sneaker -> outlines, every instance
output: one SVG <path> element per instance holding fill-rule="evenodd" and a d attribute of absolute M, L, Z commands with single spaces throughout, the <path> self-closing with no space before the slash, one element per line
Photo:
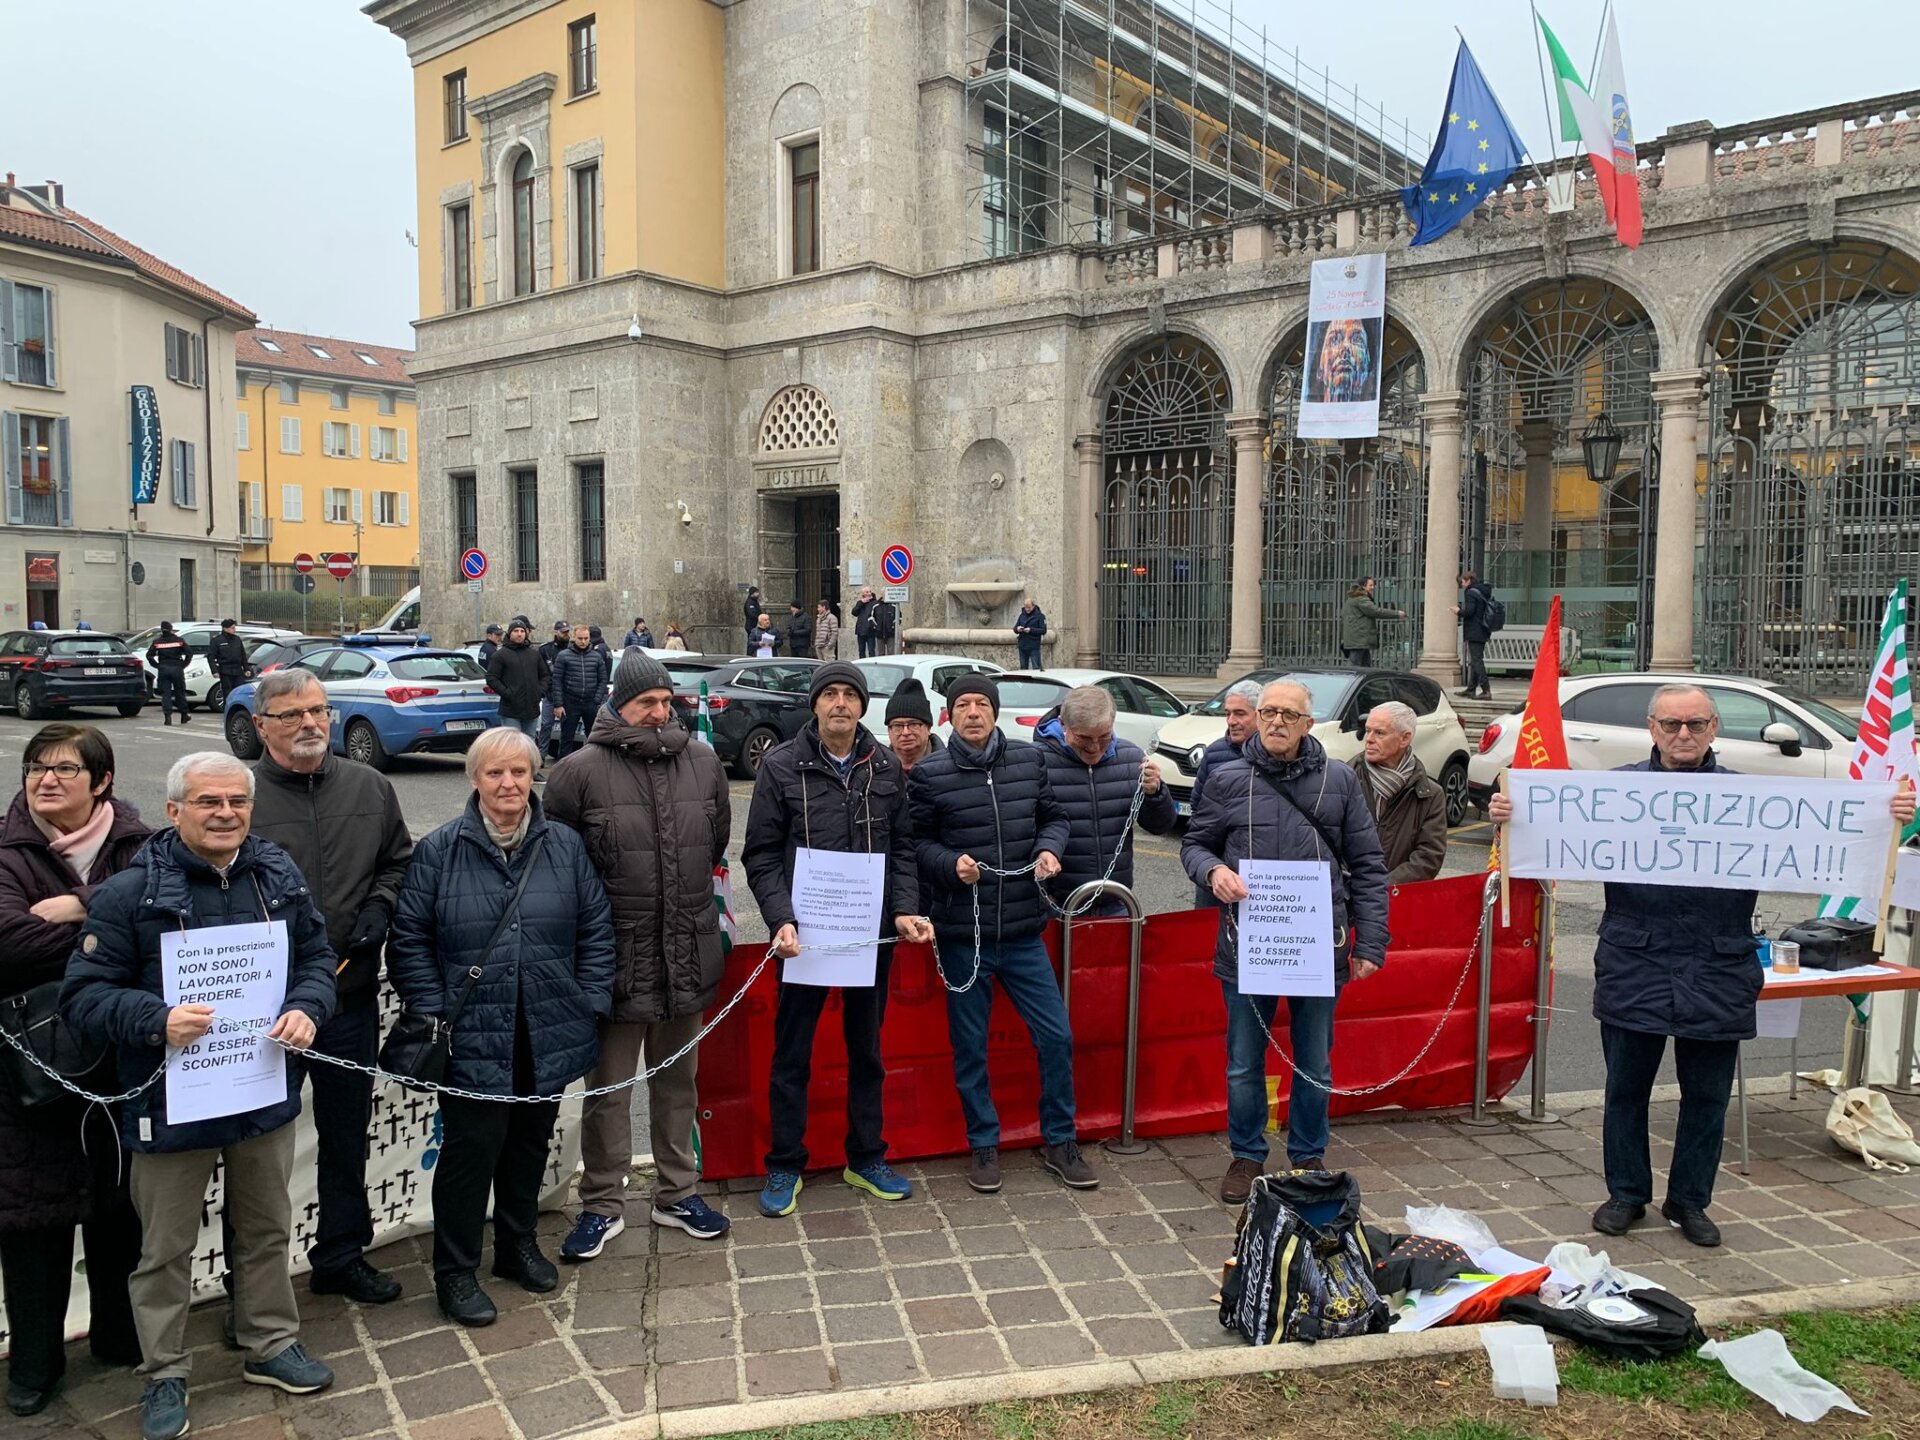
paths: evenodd
<path fill-rule="evenodd" d="M 676 1204 L 663 1206 L 657 1203 L 652 1207 L 651 1218 L 655 1224 L 680 1228 L 695 1238 L 706 1240 L 718 1238 L 730 1229 L 730 1220 L 726 1215 L 708 1205 L 700 1195 L 692 1194 Z"/>
<path fill-rule="evenodd" d="M 803 1187 L 803 1178 L 795 1172 L 769 1171 L 766 1182 L 758 1198 L 759 1210 L 767 1218 L 781 1218 L 792 1214 L 797 1207 L 797 1197 Z"/>
<path fill-rule="evenodd" d="M 1609 1199 L 1595 1211 L 1592 1218 L 1592 1227 L 1596 1232 L 1611 1236 L 1622 1236 L 1645 1215 L 1645 1207 Z"/>
<path fill-rule="evenodd" d="M 289 1394 L 300 1395 L 318 1393 L 334 1383 L 334 1373 L 327 1365 L 309 1356 L 297 1339 L 271 1359 L 263 1362 L 248 1360 L 243 1367 L 243 1379 L 249 1383 L 276 1387 Z"/>
<path fill-rule="evenodd" d="M 997 1193 L 1003 1185 L 997 1146 L 981 1146 L 972 1148 L 967 1182 L 976 1191 L 982 1193 Z"/>
<path fill-rule="evenodd" d="M 530 1292 L 540 1294 L 551 1292 L 559 1286 L 559 1271 L 540 1251 L 534 1238 L 530 1235 L 521 1237 L 504 1249 L 496 1245 L 493 1275 L 513 1280 Z"/>
<path fill-rule="evenodd" d="M 883 1161 L 876 1161 L 860 1167 L 846 1167 L 841 1178 L 850 1186 L 883 1201 L 895 1201 L 907 1199 L 914 1193 L 911 1183 L 895 1172 Z"/>
<path fill-rule="evenodd" d="M 1070 1141 L 1057 1145 L 1043 1147 L 1043 1163 L 1046 1168 L 1058 1175 L 1068 1187 L 1078 1189 L 1093 1189 L 1099 1186 L 1099 1177 L 1082 1155 L 1077 1143 Z"/>
<path fill-rule="evenodd" d="M 468 1327 L 483 1327 L 495 1323 L 497 1310 L 493 1302 L 479 1286 L 472 1271 L 459 1271 L 436 1276 L 436 1295 L 440 1309 L 449 1319 Z"/>
<path fill-rule="evenodd" d="M 1719 1228 L 1702 1210 L 1682 1207 L 1669 1199 L 1661 1206 L 1661 1212 L 1672 1227 L 1679 1229 L 1686 1240 L 1705 1249 L 1721 1246 L 1722 1238 Z"/>
<path fill-rule="evenodd" d="M 1219 1194 L 1223 1203 L 1230 1205 L 1244 1205 L 1249 1198 L 1253 1181 L 1264 1171 L 1261 1163 L 1248 1158 L 1234 1157 L 1221 1183 Z"/>
<path fill-rule="evenodd" d="M 141 1440 L 176 1440 L 187 1433 L 189 1424 L 186 1380 L 182 1376 L 148 1380 L 141 1399 Z"/>
<path fill-rule="evenodd" d="M 398 1299 L 403 1292 L 400 1283 L 361 1257 L 357 1257 L 345 1266 L 337 1269 L 315 1269 L 310 1276 L 310 1292 L 316 1295 L 337 1294 L 361 1304 L 386 1304 Z"/>
<path fill-rule="evenodd" d="M 624 1218 L 603 1216 L 592 1212 L 582 1212 L 562 1244 L 561 1257 L 563 1261 L 575 1263 L 589 1261 L 598 1257 L 608 1241 L 624 1231 Z"/>

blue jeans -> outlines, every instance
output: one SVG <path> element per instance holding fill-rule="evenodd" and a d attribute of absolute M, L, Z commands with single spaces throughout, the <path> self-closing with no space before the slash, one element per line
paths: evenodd
<path fill-rule="evenodd" d="M 996 977 L 1025 1024 L 1037 1052 L 1041 1089 L 1039 1109 L 1043 1142 L 1052 1146 L 1076 1139 L 1072 1039 L 1065 1005 L 1042 939 L 1038 936 L 982 946 L 979 978 L 967 992 L 946 994 L 956 1084 L 965 1116 L 969 1147 L 998 1146 L 1001 1128 L 990 1090 L 987 1061 L 988 1030 Z M 949 981 L 960 985 L 972 971 L 971 934 L 943 938 L 941 949 Z"/>
<path fill-rule="evenodd" d="M 1019 668 L 1024 671 L 1034 672 L 1042 669 L 1041 654 L 1041 643 L 1037 640 L 1020 639 L 1017 644 Z"/>
<path fill-rule="evenodd" d="M 500 726 L 517 730 L 531 738 L 537 739 L 538 722 L 536 718 L 526 718 L 508 717 L 503 714 L 498 717 Z"/>
<path fill-rule="evenodd" d="M 544 755 L 548 749 L 556 721 L 551 700 L 544 696 L 540 703 L 540 714 L 535 735 L 536 743 Z"/>
<path fill-rule="evenodd" d="M 1228 1129 L 1232 1155 L 1264 1164 L 1270 1150 L 1264 1135 L 1269 1116 L 1266 1086 L 1269 1041 L 1260 1026 L 1272 1030 L 1278 997 L 1264 996 L 1241 997 L 1233 980 L 1220 981 L 1227 1010 L 1227 1055 Z M 1288 998 L 1291 1052 L 1295 1069 L 1329 1086 L 1332 1082 L 1330 1062 L 1336 998 Z M 1295 1073 L 1290 1090 L 1287 1153 L 1293 1163 L 1323 1156 L 1329 1141 L 1329 1094 Z"/>

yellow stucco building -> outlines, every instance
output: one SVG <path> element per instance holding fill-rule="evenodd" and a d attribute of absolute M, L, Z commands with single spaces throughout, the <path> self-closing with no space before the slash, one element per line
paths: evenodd
<path fill-rule="evenodd" d="M 295 557 L 346 553 L 357 557 L 352 593 L 399 595 L 419 582 L 416 397 L 406 366 L 410 351 L 334 338 L 255 328 L 239 334 L 235 346 L 237 377 L 236 428 L 244 590 L 292 589 Z"/>

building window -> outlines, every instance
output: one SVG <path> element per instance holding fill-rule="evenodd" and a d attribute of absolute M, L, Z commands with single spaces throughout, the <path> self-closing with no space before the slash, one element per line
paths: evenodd
<path fill-rule="evenodd" d="M 515 548 L 515 581 L 520 582 L 537 582 L 540 578 L 539 549 L 539 500 L 537 471 L 533 469 L 509 471 L 514 508 Z"/>
<path fill-rule="evenodd" d="M 451 144 L 466 139 L 468 135 L 468 118 L 466 104 L 466 87 L 467 73 L 464 68 L 446 75 L 443 82 L 444 124 L 445 143 Z"/>
<path fill-rule="evenodd" d="M 356 504 L 359 492 L 342 487 L 325 487 L 323 491 L 323 519 L 330 524 L 352 524 L 357 517 L 354 512 L 359 508 Z"/>
<path fill-rule="evenodd" d="M 578 508 L 580 531 L 580 579 L 584 582 L 604 581 L 606 577 L 604 466 L 599 463 L 587 463 L 577 467 Z"/>
<path fill-rule="evenodd" d="M 569 53 L 570 95 L 575 97 L 591 93 L 597 89 L 597 30 L 595 17 L 590 15 L 569 25 Z"/>
<path fill-rule="evenodd" d="M 384 416 L 393 416 L 396 412 L 396 395 L 390 391 L 380 391 L 378 397 L 378 413 Z"/>
<path fill-rule="evenodd" d="M 473 303 L 471 265 L 472 259 L 471 204 L 462 203 L 448 207 L 448 246 L 450 254 L 451 292 L 451 306 L 456 310 L 470 308 Z"/>
<path fill-rule="evenodd" d="M 246 411 L 236 412 L 236 448 L 243 451 L 250 449 L 250 416 Z"/>
<path fill-rule="evenodd" d="M 265 509 L 265 485 L 260 482 L 248 482 L 241 485 L 241 534 L 244 539 L 262 541 L 270 539 L 270 525 Z"/>
<path fill-rule="evenodd" d="M 789 253 L 789 274 L 815 273 L 820 267 L 820 202 L 819 144 L 817 136 L 787 146 Z"/>
<path fill-rule="evenodd" d="M 598 226 L 600 191 L 599 165 L 595 163 L 579 166 L 573 172 L 573 199 L 575 238 L 572 278 L 577 281 L 597 278 L 601 272 Z"/>
<path fill-rule="evenodd" d="M 302 486 L 295 484 L 283 484 L 281 508 L 282 518 L 290 522 L 304 522 L 304 492 Z"/>
<path fill-rule="evenodd" d="M 284 379 L 278 382 L 279 400 L 282 405 L 298 405 L 300 401 L 300 384 L 298 380 Z"/>
<path fill-rule="evenodd" d="M 297 455 L 302 453 L 301 420 L 297 417 L 282 417 L 280 429 L 280 453 L 291 454 Z"/>
<path fill-rule="evenodd" d="M 68 419 L 8 412 L 0 416 L 0 456 L 4 457 L 6 520 L 13 524 L 44 526 L 72 526 L 71 501 L 70 426 Z"/>
<path fill-rule="evenodd" d="M 371 458 L 376 461 L 393 462 L 405 462 L 408 457 L 407 435 L 404 429 L 392 427 L 373 427 L 371 434 Z"/>
<path fill-rule="evenodd" d="M 381 363 L 377 358 L 365 351 L 353 351 L 354 355 L 367 366 L 380 369 Z"/>
<path fill-rule="evenodd" d="M 450 474 L 453 509 L 453 526 L 455 547 L 459 554 L 478 547 L 477 478 L 472 472 Z"/>
<path fill-rule="evenodd" d="M 269 339 L 256 337 L 256 343 L 263 349 L 269 352 L 277 354 L 283 353 L 282 348 L 277 342 Z"/>
<path fill-rule="evenodd" d="M 199 387 L 204 383 L 204 357 L 201 337 L 189 330 L 169 324 L 165 326 L 166 370 L 168 378 L 184 385 Z"/>
<path fill-rule="evenodd" d="M 1099 245 L 1111 244 L 1111 232 L 1112 186 L 1108 171 L 1103 166 L 1094 166 L 1093 195 L 1094 242 Z"/>
<path fill-rule="evenodd" d="M 177 506 L 189 509 L 197 508 L 195 480 L 195 460 L 193 444 L 182 440 L 175 440 L 170 443 L 171 492 L 172 502 Z"/>
<path fill-rule="evenodd" d="M 0 378 L 18 384 L 52 387 L 58 384 L 55 358 L 54 311 L 53 292 L 46 287 L 0 280 Z"/>
<path fill-rule="evenodd" d="M 330 388 L 330 404 L 333 409 L 344 410 L 349 408 L 350 400 L 350 391 L 348 386 L 342 385 L 336 385 Z"/>
<path fill-rule="evenodd" d="M 323 428 L 323 453 L 332 458 L 357 458 L 360 453 L 360 426 L 348 422 L 328 421 Z"/>
<path fill-rule="evenodd" d="M 317 358 L 330 361 L 334 358 L 330 353 L 321 346 L 308 341 L 305 348 Z"/>
<path fill-rule="evenodd" d="M 983 135 L 985 180 L 984 210 L 986 250 L 989 256 L 1007 256 L 1042 248 L 1046 245 L 1045 180 L 1049 151 L 1044 141 L 998 108 L 986 108 Z"/>
<path fill-rule="evenodd" d="M 410 522 L 410 498 L 405 492 L 375 491 L 374 496 L 374 524 L 382 526 L 407 526 Z"/>
<path fill-rule="evenodd" d="M 524 147 L 516 158 L 512 172 L 512 289 L 515 296 L 533 294 L 535 286 L 534 266 L 535 258 L 535 185 L 533 156 Z"/>

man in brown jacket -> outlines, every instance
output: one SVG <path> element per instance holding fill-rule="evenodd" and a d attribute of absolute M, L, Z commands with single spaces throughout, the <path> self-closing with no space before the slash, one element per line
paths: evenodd
<path fill-rule="evenodd" d="M 1411 749 L 1417 720 L 1411 708 L 1397 701 L 1376 705 L 1367 716 L 1364 734 L 1364 754 L 1350 762 L 1361 778 L 1368 807 L 1376 822 L 1391 885 L 1436 878 L 1444 861 L 1448 842 L 1445 791 L 1426 771 Z"/>
<path fill-rule="evenodd" d="M 711 874 L 725 856 L 731 821 L 730 795 L 718 757 L 673 715 L 671 678 L 657 660 L 629 649 L 613 676 L 612 693 L 583 747 L 554 767 L 546 784 L 546 814 L 581 833 L 611 901 L 617 936 L 613 1013 L 600 1025 L 600 1057 L 586 1081 L 589 1090 L 634 1078 L 642 1057 L 655 1066 L 694 1039 L 722 978 L 724 960 Z M 697 1194 L 698 1164 L 694 1148 L 697 1051 L 691 1051 L 648 1082 L 652 1148 L 658 1170 L 650 1218 L 705 1240 L 719 1237 L 730 1222 Z M 629 1094 L 625 1090 L 585 1102 L 582 1127 L 581 1214 L 562 1247 L 563 1259 L 591 1261 L 624 1226 L 624 1186 L 633 1154 Z"/>

